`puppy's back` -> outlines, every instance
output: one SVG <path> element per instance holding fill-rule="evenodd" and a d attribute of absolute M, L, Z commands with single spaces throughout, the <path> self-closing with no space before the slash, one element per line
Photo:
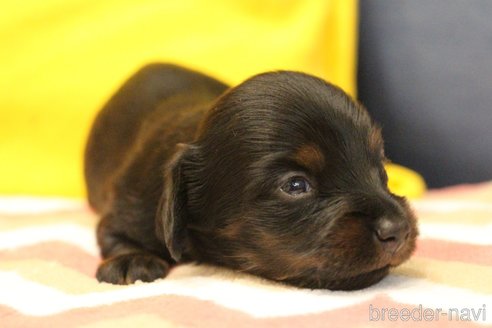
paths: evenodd
<path fill-rule="evenodd" d="M 90 205 L 101 213 L 107 202 L 113 176 L 134 153 L 132 149 L 139 143 L 144 142 L 140 136 L 143 130 L 147 130 L 150 124 L 158 124 L 167 126 L 171 129 L 180 129 L 179 124 L 172 124 L 176 110 L 186 111 L 185 104 L 214 99 L 227 89 L 226 85 L 205 75 L 176 66 L 167 64 L 151 64 L 141 69 L 124 84 L 108 102 L 98 114 L 91 130 L 85 152 L 85 161 L 84 170 Z M 192 133 L 186 137 L 190 140 L 165 140 L 170 144 L 189 141 L 194 137 Z M 188 122 L 190 124 L 195 125 L 199 122 Z"/>

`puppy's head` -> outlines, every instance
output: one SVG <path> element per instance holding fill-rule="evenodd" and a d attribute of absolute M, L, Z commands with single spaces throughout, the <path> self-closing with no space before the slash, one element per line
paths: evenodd
<path fill-rule="evenodd" d="M 293 72 L 277 72 L 257 75 L 223 95 L 208 113 L 193 144 L 183 147 L 169 167 L 159 223 L 171 254 L 177 259 L 183 257 L 220 265 L 302 287 L 337 289 L 358 289 L 376 283 L 388 273 L 389 268 L 398 265 L 409 258 L 415 246 L 416 221 L 404 198 L 393 195 L 387 188 L 387 178 L 383 165 L 385 159 L 380 131 L 373 123 L 365 109 L 353 101 L 340 89 L 312 76 Z"/>

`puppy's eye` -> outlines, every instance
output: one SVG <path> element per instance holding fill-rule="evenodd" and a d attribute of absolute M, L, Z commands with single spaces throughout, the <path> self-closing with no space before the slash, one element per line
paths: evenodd
<path fill-rule="evenodd" d="M 304 178 L 300 176 L 297 176 L 290 178 L 281 188 L 282 191 L 292 196 L 297 196 L 310 191 L 311 187 L 308 181 Z"/>

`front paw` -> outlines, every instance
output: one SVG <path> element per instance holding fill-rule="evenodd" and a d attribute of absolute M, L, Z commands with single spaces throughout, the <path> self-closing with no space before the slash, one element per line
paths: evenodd
<path fill-rule="evenodd" d="M 164 260 L 152 254 L 132 253 L 134 254 L 126 254 L 113 257 L 107 259 L 100 264 L 96 273 L 96 277 L 98 281 L 121 285 L 134 283 L 135 281 L 140 280 L 144 282 L 150 282 L 166 276 L 169 270 L 169 264 Z"/>

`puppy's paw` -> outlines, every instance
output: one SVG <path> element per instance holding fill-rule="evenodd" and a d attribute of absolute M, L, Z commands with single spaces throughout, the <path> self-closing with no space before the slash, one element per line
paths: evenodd
<path fill-rule="evenodd" d="M 150 282 L 166 276 L 169 270 L 169 264 L 164 260 L 152 254 L 134 253 L 121 255 L 107 259 L 100 264 L 96 273 L 96 277 L 98 281 L 121 285 L 134 283 L 135 281 L 140 280 L 144 282 Z"/>

